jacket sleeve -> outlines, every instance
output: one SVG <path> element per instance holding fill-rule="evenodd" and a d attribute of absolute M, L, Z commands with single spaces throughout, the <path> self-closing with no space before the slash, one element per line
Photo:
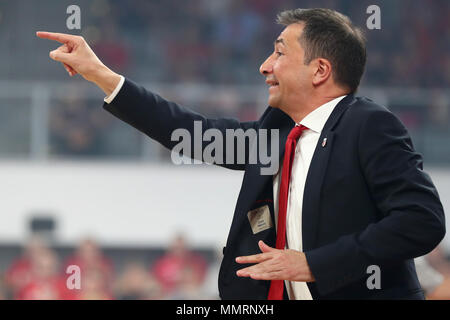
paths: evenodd
<path fill-rule="evenodd" d="M 377 110 L 369 115 L 361 126 L 358 147 L 360 166 L 375 203 L 382 217 L 378 222 L 369 225 L 361 232 L 344 236 L 333 243 L 305 252 L 309 266 L 316 280 L 316 286 L 321 294 L 327 294 L 367 276 L 367 268 L 371 265 L 378 265 L 382 273 L 383 266 L 387 266 L 428 253 L 442 240 L 445 234 L 445 221 L 443 208 L 436 190 L 430 178 L 423 170 L 421 156 L 414 151 L 411 140 L 404 125 L 388 110 Z"/>
<path fill-rule="evenodd" d="M 220 134 L 223 143 L 218 142 L 217 146 L 223 146 L 219 151 L 218 147 L 210 153 L 214 156 L 219 152 L 224 152 L 218 158 L 223 158 L 223 163 L 214 163 L 234 170 L 244 170 L 247 161 L 251 139 L 245 139 L 245 155 L 244 160 L 237 149 L 238 144 L 234 143 L 234 153 L 228 162 L 226 152 L 231 150 L 225 146 L 237 141 L 236 136 L 227 135 L 227 130 L 231 129 L 235 131 L 241 129 L 245 131 L 249 129 L 257 130 L 258 122 L 240 122 L 234 119 L 209 119 L 176 103 L 168 101 L 156 94 L 151 92 L 126 78 L 123 86 L 113 101 L 109 104 L 105 103 L 103 108 L 112 114 L 158 142 L 170 150 L 179 145 L 181 138 L 188 134 L 190 147 L 180 151 L 185 156 L 202 161 L 210 162 L 203 158 L 203 152 L 208 145 L 212 149 L 211 143 L 216 141 L 216 137 Z M 203 139 L 203 134 L 209 130 L 208 139 Z M 186 150 L 190 151 L 186 155 Z"/>

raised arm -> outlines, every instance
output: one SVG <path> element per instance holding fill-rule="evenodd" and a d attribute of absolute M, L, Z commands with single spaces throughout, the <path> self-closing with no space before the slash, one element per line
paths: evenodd
<path fill-rule="evenodd" d="M 236 138 L 232 135 L 227 141 L 227 129 L 245 131 L 249 129 L 257 130 L 258 122 L 240 122 L 234 119 L 209 119 L 178 104 L 168 101 L 156 94 L 126 79 L 113 101 L 104 104 L 104 108 L 114 115 L 160 143 L 171 150 L 179 143 L 173 140 L 172 136 L 177 129 L 185 129 L 193 136 L 203 135 L 209 129 L 216 129 L 224 138 L 223 145 Z M 103 64 L 86 42 L 83 37 L 59 33 L 37 32 L 39 38 L 56 41 L 62 44 L 59 48 L 50 52 L 51 59 L 62 63 L 71 77 L 79 74 L 102 89 L 107 96 L 111 95 L 121 82 L 122 77 Z M 233 169 L 244 170 L 246 161 L 237 161 L 239 150 L 232 149 L 232 161 L 213 163 Z M 203 152 L 208 145 L 209 141 L 200 141 L 199 148 L 201 152 L 192 152 L 187 155 L 183 152 L 185 156 L 199 160 L 211 162 L 203 158 Z M 248 159 L 251 141 L 247 141 L 245 145 L 244 158 Z M 192 140 L 190 149 L 194 151 L 197 144 Z M 227 158 L 224 146 L 223 159 Z M 198 133 L 198 127 L 202 128 Z"/>

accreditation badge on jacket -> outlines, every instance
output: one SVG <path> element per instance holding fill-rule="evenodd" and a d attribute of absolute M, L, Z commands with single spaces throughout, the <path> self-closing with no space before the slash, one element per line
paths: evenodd
<path fill-rule="evenodd" d="M 269 229 L 273 227 L 273 223 L 271 218 L 269 206 L 267 205 L 266 205 L 259 208 L 249 211 L 247 215 L 253 234 L 256 234 L 265 230 Z"/>

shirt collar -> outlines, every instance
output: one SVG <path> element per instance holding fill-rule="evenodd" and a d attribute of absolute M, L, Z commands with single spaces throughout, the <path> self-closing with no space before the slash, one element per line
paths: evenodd
<path fill-rule="evenodd" d="M 336 106 L 340 101 L 346 97 L 346 95 L 334 99 L 322 105 L 311 112 L 299 123 L 305 126 L 309 129 L 320 134 L 326 122 Z"/>

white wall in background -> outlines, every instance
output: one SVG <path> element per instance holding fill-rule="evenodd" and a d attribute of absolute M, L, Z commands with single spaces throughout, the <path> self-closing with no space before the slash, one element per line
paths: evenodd
<path fill-rule="evenodd" d="M 52 212 L 58 223 L 58 239 L 64 243 L 75 242 L 89 233 L 104 244 L 123 245 L 165 245 L 178 230 L 183 230 L 193 245 L 200 246 L 221 246 L 225 243 L 241 184 L 243 173 L 206 165 L 196 166 L 153 165 L 127 162 L 110 163 L 100 162 L 53 162 L 47 163 L 25 162 L 1 162 L 0 167 L 0 241 L 23 241 L 27 234 L 27 223 L 31 213 L 37 211 Z M 447 213 L 450 209 L 450 170 L 434 168 L 428 170 L 439 192 Z M 450 252 L 450 236 L 446 236 L 443 246 Z M 450 226 L 449 218 L 446 226 Z"/>
<path fill-rule="evenodd" d="M 184 231 L 192 243 L 200 246 L 221 245 L 225 244 L 240 186 L 243 173 L 205 165 L 200 166 L 148 165 L 140 163 L 79 163 L 52 163 L 44 164 L 20 163 L 0 163 L 0 241 L 23 241 L 27 234 L 27 224 L 30 214 L 36 211 L 53 212 L 58 224 L 57 238 L 62 242 L 77 241 L 87 234 L 92 234 L 103 243 L 122 245 L 165 245 L 179 229 Z"/>

